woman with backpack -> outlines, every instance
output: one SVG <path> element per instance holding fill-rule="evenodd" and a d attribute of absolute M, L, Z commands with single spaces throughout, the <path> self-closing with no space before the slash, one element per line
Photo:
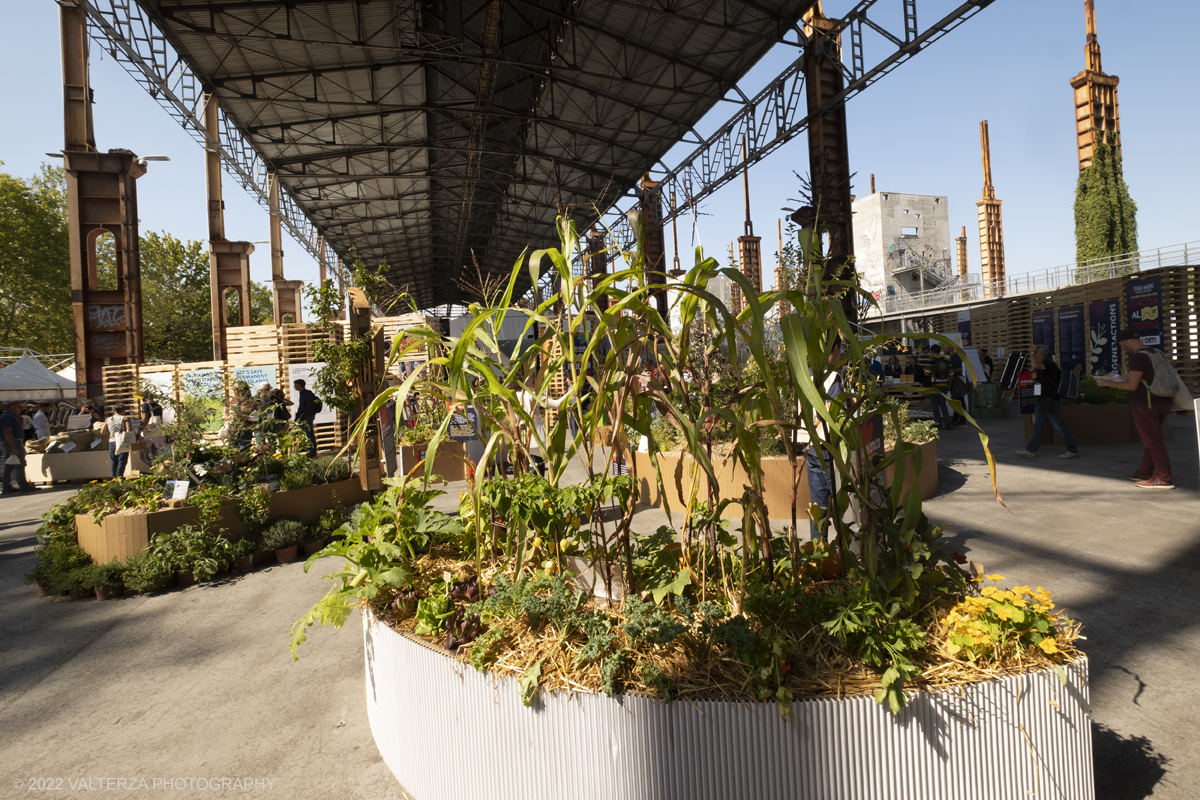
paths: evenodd
<path fill-rule="evenodd" d="M 1145 345 L 1134 331 L 1126 329 L 1118 332 L 1116 339 L 1121 349 L 1129 355 L 1127 376 L 1120 381 L 1098 376 L 1098 384 L 1133 392 L 1133 411 L 1135 424 L 1144 446 L 1143 457 L 1139 468 L 1127 476 L 1138 488 L 1155 489 L 1174 489 L 1170 462 L 1161 431 L 1166 418 L 1174 406 L 1174 396 L 1181 386 L 1178 378 L 1164 354 Z"/>
<path fill-rule="evenodd" d="M 1016 451 L 1016 454 L 1028 458 L 1035 458 L 1037 451 L 1040 447 L 1047 419 L 1051 422 L 1062 438 L 1067 448 L 1066 452 L 1060 455 L 1060 459 L 1071 459 L 1079 457 L 1078 447 L 1063 417 L 1058 389 L 1062 378 L 1061 370 L 1050 355 L 1046 346 L 1038 344 L 1030 349 L 1031 362 L 1028 368 L 1036 374 L 1034 393 L 1036 407 L 1030 439 L 1025 449 Z"/>

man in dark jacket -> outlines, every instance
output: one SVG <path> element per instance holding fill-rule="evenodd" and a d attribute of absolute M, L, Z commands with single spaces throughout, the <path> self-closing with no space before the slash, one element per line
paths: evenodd
<path fill-rule="evenodd" d="M 23 424 L 20 417 L 21 405 L 20 401 L 13 401 L 6 404 L 0 419 L 0 459 L 3 463 L 3 482 L 2 493 L 6 495 L 14 494 L 18 491 L 32 491 L 36 488 L 27 481 L 25 474 L 26 457 L 25 457 Z M 19 488 L 14 491 L 10 482 L 15 475 Z"/>
<path fill-rule="evenodd" d="M 1059 458 L 1070 459 L 1079 457 L 1078 447 L 1063 418 L 1058 390 L 1061 379 L 1061 371 L 1044 345 L 1034 345 L 1030 351 L 1031 360 L 1029 368 L 1037 376 L 1034 389 L 1036 405 L 1031 437 L 1025 449 L 1015 451 L 1017 455 L 1034 459 L 1041 443 L 1047 419 L 1051 422 L 1062 438 L 1068 449 Z"/>
<path fill-rule="evenodd" d="M 316 405 L 317 399 L 315 393 L 306 388 L 306 382 L 302 379 L 298 379 L 294 381 L 294 388 L 298 394 L 298 402 L 297 409 L 294 414 L 294 420 L 304 431 L 310 442 L 308 454 L 311 459 L 317 455 L 314 427 L 317 410 Z"/>

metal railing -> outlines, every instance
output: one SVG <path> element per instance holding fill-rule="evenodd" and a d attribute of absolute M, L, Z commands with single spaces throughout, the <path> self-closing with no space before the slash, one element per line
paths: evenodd
<path fill-rule="evenodd" d="M 934 309 L 954 304 L 983 302 L 1008 296 L 1028 294 L 1087 284 L 1162 267 L 1200 264 L 1200 240 L 1165 247 L 1117 255 L 1100 259 L 1066 264 L 1007 277 L 1005 281 L 996 281 L 984 284 L 978 275 L 958 276 L 951 282 L 926 291 L 880 298 L 878 309 L 869 316 L 885 316 L 891 314 Z"/>

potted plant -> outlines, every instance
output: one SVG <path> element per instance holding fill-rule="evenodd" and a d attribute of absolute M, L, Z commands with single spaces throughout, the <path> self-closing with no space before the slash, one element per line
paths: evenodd
<path fill-rule="evenodd" d="M 92 596 L 95 584 L 95 565 L 88 565 L 79 567 L 68 572 L 61 578 L 61 585 L 66 589 L 71 600 L 79 600 Z"/>
<path fill-rule="evenodd" d="M 278 563 L 286 563 L 296 560 L 298 548 L 305 531 L 305 526 L 297 520 L 283 519 L 275 522 L 264 531 L 262 538 L 263 546 L 270 550 L 274 550 Z"/>
<path fill-rule="evenodd" d="M 125 570 L 125 565 L 115 559 L 106 564 L 95 566 L 93 575 L 94 587 L 97 600 L 101 601 L 113 599 L 123 596 L 125 589 L 123 578 Z"/>
<path fill-rule="evenodd" d="M 253 570 L 255 562 L 255 557 L 263 548 L 260 540 L 256 537 L 247 536 L 234 541 L 231 545 L 230 557 L 232 558 L 232 567 L 235 572 L 246 573 Z"/>

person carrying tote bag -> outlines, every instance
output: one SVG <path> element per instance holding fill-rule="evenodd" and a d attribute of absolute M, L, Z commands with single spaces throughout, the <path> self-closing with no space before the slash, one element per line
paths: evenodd
<path fill-rule="evenodd" d="M 118 404 L 113 408 L 113 413 L 105 422 L 110 436 L 109 451 L 111 470 L 111 477 L 115 479 L 124 475 L 128 461 L 130 447 L 136 439 L 136 434 L 133 430 L 132 422 L 126 414 L 126 407 L 122 404 Z"/>

